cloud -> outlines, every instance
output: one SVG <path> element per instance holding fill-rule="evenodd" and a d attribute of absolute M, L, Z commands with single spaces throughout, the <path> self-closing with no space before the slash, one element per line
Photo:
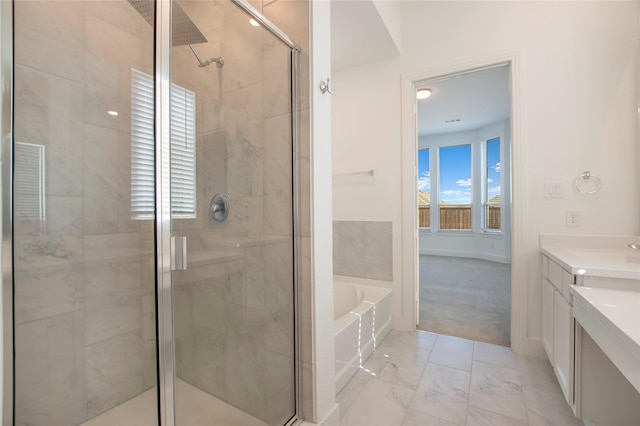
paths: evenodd
<path fill-rule="evenodd" d="M 497 163 L 492 167 L 493 169 L 494 170 L 499 173 L 501 170 L 501 165 L 499 161 L 498 163 Z"/>
<path fill-rule="evenodd" d="M 467 179 L 461 179 L 457 181 L 456 180 L 456 185 L 459 186 L 466 187 L 471 186 L 471 178 Z"/>
<path fill-rule="evenodd" d="M 493 179 L 489 178 L 487 178 L 487 183 L 492 183 L 493 181 Z"/>
<path fill-rule="evenodd" d="M 500 195 L 501 193 L 501 189 L 500 185 L 496 185 L 498 186 L 489 187 L 488 190 L 488 195 L 491 196 Z"/>
<path fill-rule="evenodd" d="M 430 173 L 429 171 L 425 171 L 419 176 L 418 181 L 418 189 L 423 191 L 425 192 L 429 192 L 430 190 Z"/>
<path fill-rule="evenodd" d="M 445 190 L 440 192 L 440 200 L 445 202 L 449 204 L 471 204 L 471 190 L 467 189 L 461 190 L 452 189 L 450 190 Z"/>

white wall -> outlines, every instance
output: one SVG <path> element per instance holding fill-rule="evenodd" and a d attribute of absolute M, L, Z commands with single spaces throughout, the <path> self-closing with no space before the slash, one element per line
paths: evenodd
<path fill-rule="evenodd" d="M 311 2 L 311 40 L 312 62 L 311 72 L 312 106 L 311 134 L 312 205 L 312 242 L 311 253 L 313 314 L 312 319 L 312 352 L 314 384 L 315 388 L 313 406 L 314 420 L 319 424 L 337 424 L 339 420 L 339 408 L 335 401 L 335 384 L 333 312 L 333 254 L 331 206 L 332 200 L 330 181 L 331 177 L 331 107 L 330 94 L 321 94 L 317 83 L 330 77 L 331 63 L 330 30 L 330 2 Z M 311 395 L 302 395 L 303 400 Z"/>
<path fill-rule="evenodd" d="M 638 160 L 636 133 L 636 84 L 637 2 L 476 2 L 403 2 L 402 56 L 345 70 L 333 75 L 333 167 L 344 169 L 355 163 L 375 170 L 375 177 L 363 184 L 334 186 L 333 205 L 334 220 L 389 220 L 393 222 L 394 272 L 394 318 L 400 322 L 408 314 L 401 309 L 402 290 L 400 268 L 402 260 L 400 232 L 401 228 L 401 76 L 463 64 L 473 60 L 514 52 L 518 53 L 521 114 L 519 140 L 514 137 L 513 146 L 524 160 L 520 165 L 523 178 L 522 205 L 526 214 L 512 218 L 522 233 L 527 282 L 527 337 L 535 343 L 540 337 L 540 263 L 538 251 L 538 234 L 545 233 L 637 234 L 639 229 Z M 577 194 L 572 188 L 573 182 L 586 169 L 603 179 L 604 187 L 598 194 L 587 196 Z M 544 181 L 563 181 L 566 193 L 563 199 L 543 199 Z M 565 228 L 565 210 L 580 210 L 582 227 Z"/>
<path fill-rule="evenodd" d="M 469 257 L 505 263 L 510 263 L 511 254 L 510 250 L 511 228 L 509 219 L 511 206 L 509 178 L 510 160 L 509 150 L 510 138 L 509 120 L 504 120 L 472 131 L 458 132 L 424 136 L 420 136 L 418 142 L 418 149 L 430 148 L 430 170 L 434 171 L 431 175 L 431 186 L 432 202 L 437 202 L 435 198 L 439 184 L 436 163 L 436 152 L 439 147 L 466 144 L 472 145 L 472 170 L 473 182 L 480 182 L 482 178 L 482 169 L 476 166 L 482 164 L 482 142 L 499 136 L 501 149 L 500 155 L 502 170 L 501 180 L 502 198 L 502 233 L 485 233 L 481 227 L 481 208 L 473 208 L 472 231 L 439 231 L 435 225 L 428 229 L 420 229 L 419 236 L 419 254 Z M 473 206 L 481 206 L 482 201 L 481 189 L 474 189 L 472 202 Z M 433 208 L 431 212 L 431 224 L 437 224 L 437 209 Z"/>

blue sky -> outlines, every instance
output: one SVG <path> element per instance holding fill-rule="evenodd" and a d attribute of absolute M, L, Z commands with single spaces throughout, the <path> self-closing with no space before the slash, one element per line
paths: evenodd
<path fill-rule="evenodd" d="M 461 145 L 440 148 L 440 200 L 452 204 L 471 204 L 472 197 L 471 166 L 471 145 Z M 488 199 L 500 194 L 500 173 L 499 150 L 499 139 L 495 139 L 488 142 L 487 146 L 488 172 Z M 418 150 L 418 188 L 425 192 L 431 192 L 429 161 L 431 150 Z"/>

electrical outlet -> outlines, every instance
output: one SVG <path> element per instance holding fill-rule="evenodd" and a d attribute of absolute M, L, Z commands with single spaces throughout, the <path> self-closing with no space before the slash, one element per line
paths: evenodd
<path fill-rule="evenodd" d="M 580 213 L 577 211 L 567 211 L 566 214 L 566 226 L 569 227 L 580 227 Z"/>

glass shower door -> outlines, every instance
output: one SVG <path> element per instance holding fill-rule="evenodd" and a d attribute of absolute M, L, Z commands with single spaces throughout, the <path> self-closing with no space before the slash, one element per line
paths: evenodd
<path fill-rule="evenodd" d="M 157 424 L 154 229 L 153 215 L 145 215 L 132 200 L 135 151 L 131 141 L 138 137 L 154 139 L 153 127 L 136 127 L 135 109 L 154 109 L 153 97 L 134 101 L 131 88 L 139 73 L 154 74 L 154 32 L 128 1 L 15 1 L 14 7 L 14 158 L 13 205 L 15 397 L 14 425 L 75 425 L 100 421 L 104 424 Z M 154 177 L 148 183 L 153 198 Z M 146 87 L 153 93 L 153 80 Z"/>
<path fill-rule="evenodd" d="M 292 50 L 232 2 L 181 1 L 172 3 L 171 102 L 171 190 L 172 232 L 179 246 L 183 236 L 187 242 L 186 269 L 173 271 L 173 294 L 176 388 L 176 424 L 223 424 L 284 425 L 295 413 L 293 218 L 292 96 Z"/>
<path fill-rule="evenodd" d="M 292 48 L 233 2 L 124 0 L 58 1 L 14 1 L 14 61 L 13 276 L 15 424 L 95 425 L 102 424 L 285 424 L 295 416 L 294 248 Z"/>

